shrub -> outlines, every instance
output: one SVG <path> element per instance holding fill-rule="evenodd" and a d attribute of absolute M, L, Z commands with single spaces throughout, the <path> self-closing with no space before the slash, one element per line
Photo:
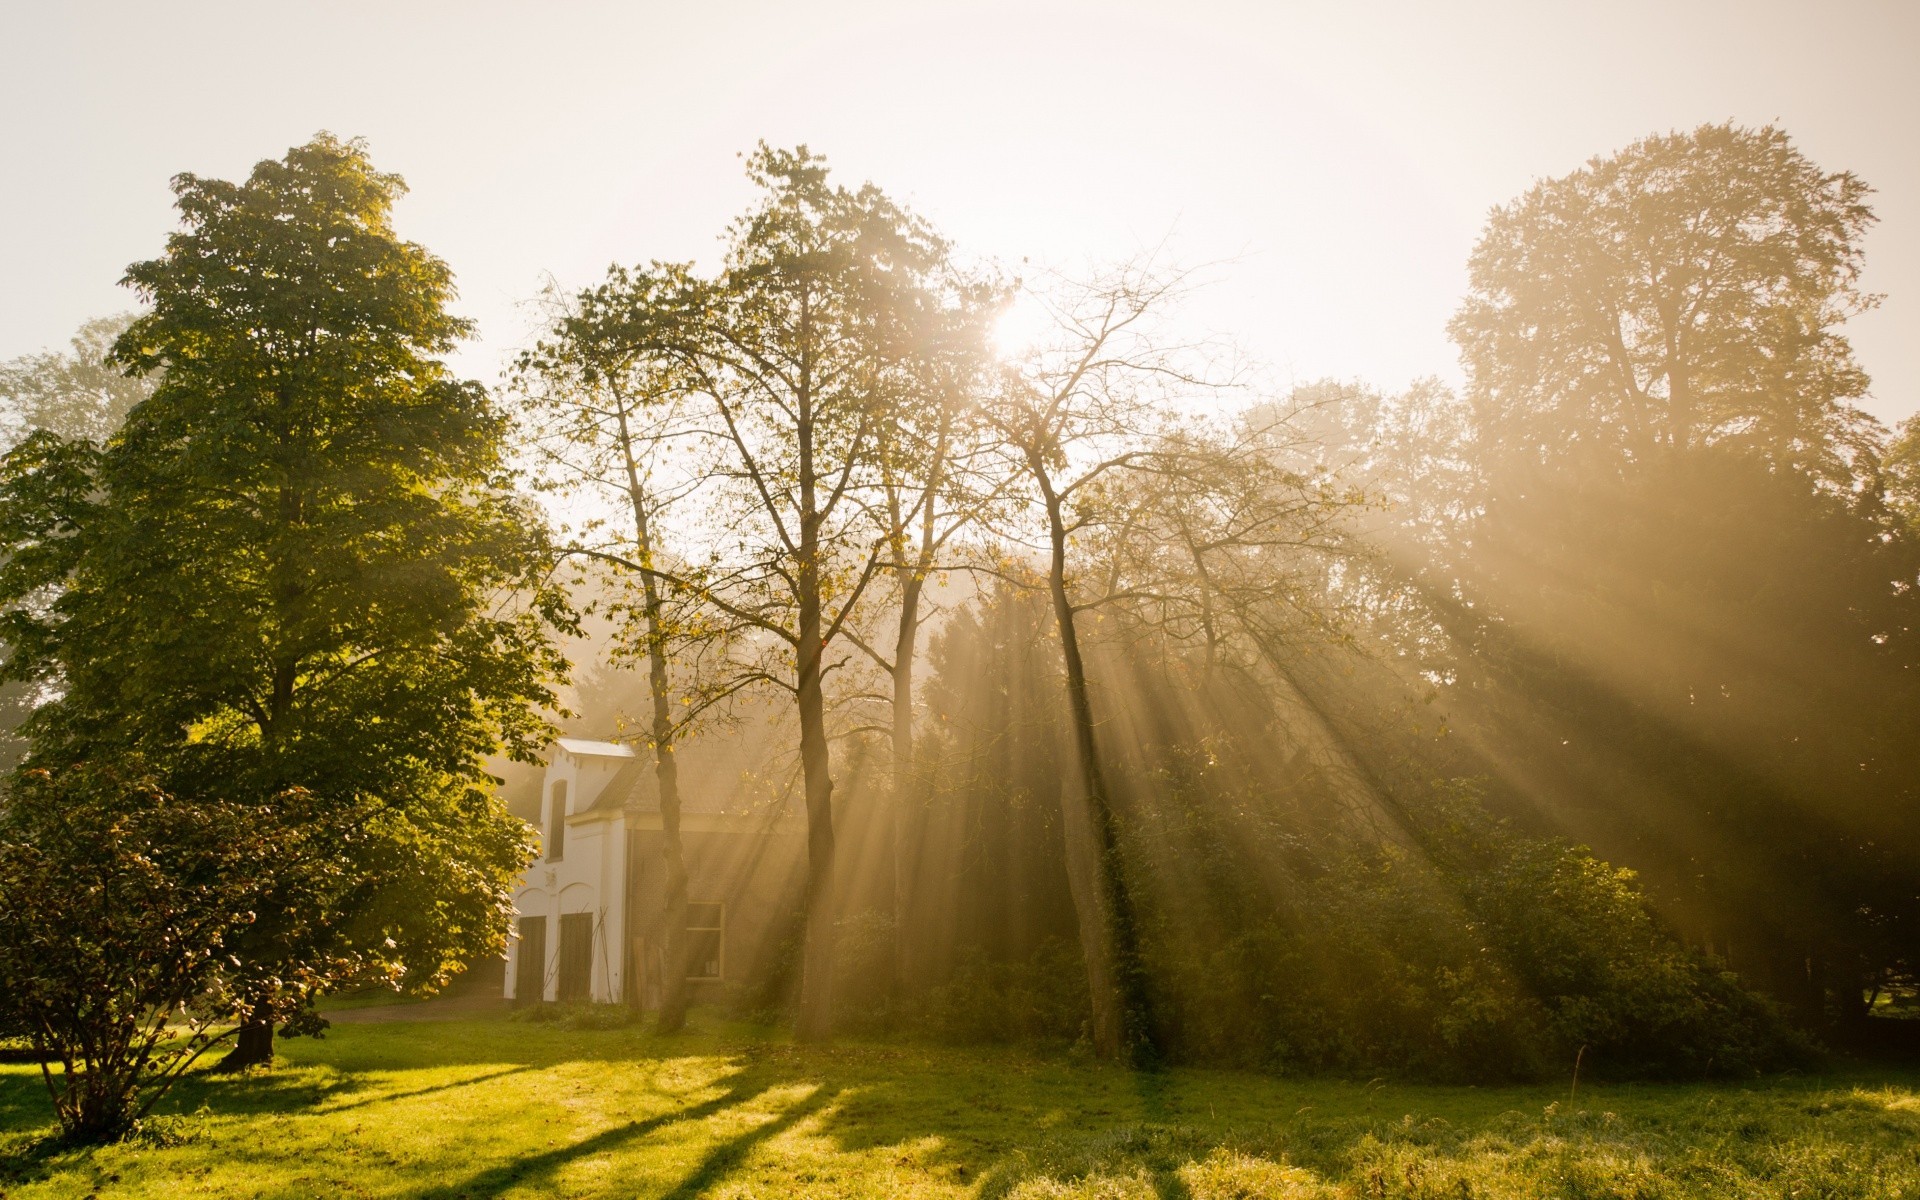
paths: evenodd
<path fill-rule="evenodd" d="M 179 801 L 137 770 L 80 765 L 61 772 L 27 771 L 16 778 L 0 819 L 0 1028 L 25 1037 L 43 1060 L 42 1072 L 64 1135 L 73 1140 L 109 1140 L 128 1134 L 181 1074 L 233 1031 L 221 1028 L 250 1014 L 245 997 L 263 990 L 232 951 L 253 921 L 261 890 L 284 884 L 305 862 L 302 830 L 286 808 Z"/>
<path fill-rule="evenodd" d="M 1173 1051 L 1179 1058 L 1287 1070 L 1381 1071 L 1467 1081 L 1535 1078 L 1568 1070 L 1579 1056 L 1586 1069 L 1617 1077 L 1740 1074 L 1805 1062 L 1810 1050 L 1775 1009 L 1717 964 L 1682 943 L 1659 922 L 1631 875 L 1561 841 L 1521 837 L 1467 804 L 1449 803 L 1420 834 L 1421 850 L 1396 846 L 1325 854 L 1315 870 L 1293 878 L 1285 908 L 1207 936 L 1193 936 L 1206 922 L 1155 920 L 1150 951 Z"/>
<path fill-rule="evenodd" d="M 1748 1073 L 1805 1059 L 1810 1049 L 1769 1001 L 1750 991 L 1730 972 L 1678 939 L 1658 920 L 1630 871 L 1599 861 L 1582 847 L 1514 836 L 1501 827 L 1487 825 L 1479 835 L 1486 847 L 1464 864 L 1444 868 L 1473 919 L 1472 929 L 1499 953 L 1508 970 L 1543 1009 L 1551 1052 L 1564 1061 L 1585 1048 L 1588 1060 L 1616 1073 L 1669 1076 Z"/>
<path fill-rule="evenodd" d="M 1085 971 L 1078 945 L 1051 939 L 1043 943 L 1026 959 L 996 960 L 977 950 L 963 956 L 947 980 L 914 1000 L 911 1016 L 917 1025 L 936 1037 L 955 1042 L 1072 1042 L 1085 1035 L 1089 1009 Z"/>

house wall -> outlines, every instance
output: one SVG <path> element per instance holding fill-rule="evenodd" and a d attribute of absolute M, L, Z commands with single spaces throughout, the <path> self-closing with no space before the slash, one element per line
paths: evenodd
<path fill-rule="evenodd" d="M 630 759 L 583 757 L 557 746 L 542 784 L 540 805 L 542 850 L 513 896 L 517 918 L 538 915 L 547 920 L 539 997 L 517 995 L 522 943 L 516 935 L 509 943 L 503 991 L 508 1000 L 553 1002 L 558 994 L 562 916 L 587 912 L 593 919 L 590 997 L 597 1002 L 657 1003 L 664 950 L 664 866 L 658 813 L 639 808 L 590 808 Z M 723 979 L 696 985 L 696 994 L 717 992 L 727 985 L 769 974 L 798 921 L 804 868 L 804 842 L 795 816 L 689 813 L 683 816 L 682 844 L 689 877 L 689 901 L 724 904 Z M 546 858 L 546 828 L 554 787 L 566 784 L 570 811 L 561 861 Z M 631 868 L 635 877 L 629 889 L 626 876 Z"/>
<path fill-rule="evenodd" d="M 727 987 L 768 975 L 798 924 L 804 875 L 804 842 L 789 822 L 771 823 L 748 817 L 714 829 L 683 828 L 682 843 L 690 903 L 721 903 L 724 907 L 723 974 L 720 980 L 695 982 L 694 995 L 716 995 Z M 666 944 L 663 836 L 654 820 L 652 828 L 636 828 L 629 833 L 629 860 L 635 877 L 627 917 L 633 937 L 627 948 L 633 970 L 635 991 L 624 998 L 650 1007 L 657 1004 Z M 701 814 L 689 814 L 687 824 L 698 825 Z"/>
<path fill-rule="evenodd" d="M 516 934 L 520 916 L 546 917 L 545 955 L 541 968 L 541 1001 L 556 999 L 561 949 L 561 916 L 586 912 L 593 918 L 593 963 L 589 987 L 594 1000 L 607 1000 L 621 995 L 623 955 L 605 950 L 625 944 L 625 908 L 617 901 L 624 891 L 624 819 L 622 813 L 591 808 L 614 777 L 632 757 L 587 757 L 556 747 L 542 781 L 536 830 L 542 850 L 514 894 Z M 565 785 L 568 814 L 560 862 L 550 859 L 551 807 L 556 788 Z M 534 1000 L 517 994 L 522 943 L 517 935 L 510 940 L 503 992 L 509 1000 Z"/>

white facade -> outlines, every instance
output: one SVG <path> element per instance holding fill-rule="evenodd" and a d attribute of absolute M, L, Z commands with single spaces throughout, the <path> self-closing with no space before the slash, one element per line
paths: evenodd
<path fill-rule="evenodd" d="M 540 789 L 540 853 L 513 896 L 517 914 L 515 933 L 509 945 L 504 995 L 509 999 L 554 1001 L 562 998 L 612 1002 L 622 997 L 626 938 L 627 830 L 631 814 L 622 803 L 641 763 L 633 749 L 611 743 L 562 738 L 555 743 Z M 519 995 L 538 980 L 539 997 Z M 577 944 L 580 936 L 588 938 L 584 953 Z M 571 950 L 574 957 L 563 962 L 563 950 Z"/>

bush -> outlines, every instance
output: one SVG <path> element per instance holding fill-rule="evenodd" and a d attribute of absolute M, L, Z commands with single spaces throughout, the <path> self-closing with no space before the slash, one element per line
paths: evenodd
<path fill-rule="evenodd" d="M 862 910 L 835 922 L 834 1008 L 836 1028 L 848 1031 L 873 1031 L 887 1027 L 894 1018 L 894 998 L 892 991 L 894 928 L 891 914 L 876 910 Z"/>
<path fill-rule="evenodd" d="M 1562 1061 L 1586 1047 L 1588 1059 L 1615 1073 L 1673 1076 L 1749 1073 L 1806 1059 L 1810 1049 L 1769 1001 L 1746 989 L 1733 974 L 1683 943 L 1659 922 L 1629 870 L 1611 867 L 1577 846 L 1516 837 L 1495 826 L 1486 833 L 1491 861 L 1446 872 L 1474 919 L 1473 927 L 1500 954 L 1509 971 L 1544 1010 L 1548 1045 Z"/>
<path fill-rule="evenodd" d="M 1078 945 L 1049 939 L 1024 960 L 994 960 L 977 950 L 963 956 L 947 980 L 914 1000 L 908 1013 L 916 1025 L 935 1037 L 954 1042 L 1072 1042 L 1085 1036 L 1090 1004 L 1084 966 Z"/>
<path fill-rule="evenodd" d="M 121 770 L 82 765 L 61 772 L 27 771 L 17 776 L 0 816 L 0 1018 L 0 1029 L 23 1036 L 51 1067 L 43 1073 L 64 1135 L 73 1140 L 108 1140 L 126 1135 L 185 1070 L 229 1034 L 220 1027 L 249 1015 L 246 997 L 264 990 L 232 951 L 254 920 L 259 895 L 302 868 L 302 829 L 279 809 L 177 800 L 133 768 Z"/>
<path fill-rule="evenodd" d="M 1209 938 L 1192 937 L 1195 922 L 1155 921 L 1150 951 L 1171 1050 L 1183 1059 L 1290 1070 L 1382 1071 L 1465 1081 L 1528 1079 L 1582 1068 L 1612 1076 L 1671 1077 L 1749 1073 L 1805 1062 L 1811 1050 L 1774 1008 L 1707 957 L 1684 945 L 1659 923 L 1632 876 L 1562 842 L 1521 837 L 1467 805 L 1449 804 L 1421 834 L 1422 852 L 1403 847 L 1349 851 L 1323 860 L 1320 870 L 1294 880 L 1286 909 Z"/>

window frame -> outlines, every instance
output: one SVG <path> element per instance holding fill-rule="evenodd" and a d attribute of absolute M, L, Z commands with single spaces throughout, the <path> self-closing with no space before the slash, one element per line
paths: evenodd
<path fill-rule="evenodd" d="M 694 957 L 690 952 L 687 959 L 689 970 L 685 980 L 690 983 L 719 982 L 725 980 L 726 932 L 726 913 L 727 905 L 725 901 L 700 901 L 688 900 L 687 905 L 687 918 L 682 930 L 683 937 L 690 937 L 694 934 L 714 933 L 717 945 L 713 959 L 717 969 L 714 975 L 697 975 L 692 972 Z M 716 923 L 711 925 L 693 925 L 693 911 L 696 906 L 707 907 L 717 910 Z"/>

